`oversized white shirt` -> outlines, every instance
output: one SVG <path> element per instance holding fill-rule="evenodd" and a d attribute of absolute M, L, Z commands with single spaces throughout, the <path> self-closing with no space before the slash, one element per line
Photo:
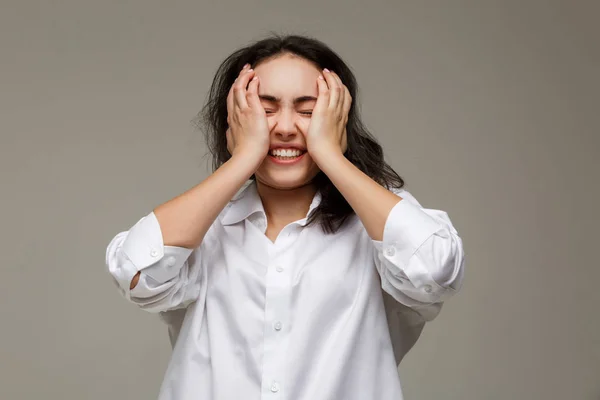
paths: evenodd
<path fill-rule="evenodd" d="M 306 217 L 285 226 L 273 243 L 266 235 L 266 216 L 254 181 L 248 181 L 217 217 L 198 248 L 192 249 L 164 245 L 160 226 L 153 212 L 146 215 L 127 231 L 117 233 L 106 250 L 106 266 L 125 297 L 145 310 L 159 314 L 169 325 L 173 350 L 159 394 L 161 400 L 401 400 L 402 394 L 397 368 L 398 363 L 419 337 L 424 324 L 438 315 L 443 302 L 460 288 L 463 275 L 464 253 L 461 239 L 445 211 L 423 208 L 406 189 L 393 190 L 403 199 L 391 210 L 386 222 L 382 241 L 371 240 L 357 215 L 353 215 L 339 232 L 326 235 L 318 225 L 306 226 L 307 219 L 320 201 L 320 194 L 316 193 Z M 141 274 L 136 288 L 129 290 L 130 281 L 139 270 Z"/>

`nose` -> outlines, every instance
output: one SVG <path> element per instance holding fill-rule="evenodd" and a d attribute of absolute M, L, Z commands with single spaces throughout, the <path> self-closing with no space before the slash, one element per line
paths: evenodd
<path fill-rule="evenodd" d="M 275 135 L 283 139 L 292 138 L 297 134 L 298 129 L 294 117 L 294 113 L 287 110 L 282 110 L 276 118 L 276 124 L 274 130 Z"/>

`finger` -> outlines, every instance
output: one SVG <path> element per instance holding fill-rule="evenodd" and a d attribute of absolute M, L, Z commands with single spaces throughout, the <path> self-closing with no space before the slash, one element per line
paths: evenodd
<path fill-rule="evenodd" d="M 348 115 L 351 107 L 352 101 L 352 97 L 347 87 L 345 85 L 344 88 L 344 94 L 345 92 L 344 98 L 342 112 L 344 113 L 344 117 L 347 122 Z"/>
<path fill-rule="evenodd" d="M 259 77 L 256 74 L 250 81 L 247 92 L 247 101 L 250 107 L 257 110 L 262 109 L 262 105 L 258 96 Z"/>
<path fill-rule="evenodd" d="M 331 73 L 335 79 L 340 89 L 340 94 L 338 99 L 337 108 L 338 112 L 343 112 L 345 109 L 345 104 L 347 100 L 347 96 L 349 93 L 346 87 L 343 83 L 341 79 L 338 74 L 332 71 Z"/>
<path fill-rule="evenodd" d="M 337 73 L 333 71 L 331 71 L 332 76 L 334 77 L 336 81 L 341 87 L 344 86 L 344 85 L 341 79 Z"/>
<path fill-rule="evenodd" d="M 248 69 L 238 78 L 234 84 L 233 88 L 234 96 L 234 102 L 239 108 L 244 109 L 248 107 L 248 104 L 246 98 L 246 93 L 249 81 L 253 77 L 255 73 L 253 69 Z"/>
<path fill-rule="evenodd" d="M 248 69 L 250 69 L 250 64 L 246 63 L 240 71 L 238 75 L 238 78 L 236 78 L 236 82 L 237 81 L 239 77 L 240 77 L 247 72 Z"/>
<path fill-rule="evenodd" d="M 324 76 L 329 88 L 330 92 L 330 96 L 329 107 L 336 110 L 341 93 L 341 89 L 337 81 L 332 72 L 325 68 L 324 72 Z"/>
<path fill-rule="evenodd" d="M 329 104 L 329 99 L 330 93 L 329 88 L 323 76 L 319 74 L 319 78 L 317 80 L 318 92 L 317 101 L 315 105 L 314 111 L 323 111 L 327 109 Z"/>
<path fill-rule="evenodd" d="M 235 84 L 236 84 L 238 80 L 236 77 L 236 79 L 232 85 L 228 94 L 227 99 L 227 108 L 229 113 L 232 114 L 234 103 L 234 98 L 233 89 Z M 240 71 L 238 75 L 238 79 L 242 74 L 244 74 L 246 71 L 250 66 L 250 64 L 246 63 Z"/>

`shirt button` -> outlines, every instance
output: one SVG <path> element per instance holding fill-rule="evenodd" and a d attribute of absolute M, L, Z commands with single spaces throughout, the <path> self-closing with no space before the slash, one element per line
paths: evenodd
<path fill-rule="evenodd" d="M 430 293 L 432 292 L 432 288 L 431 285 L 424 285 L 423 289 L 426 293 Z"/>
<path fill-rule="evenodd" d="M 277 272 L 283 272 L 284 268 L 281 266 L 277 266 L 276 269 Z"/>
<path fill-rule="evenodd" d="M 166 266 L 169 267 L 173 267 L 175 264 L 175 257 L 171 256 L 166 261 Z"/>
<path fill-rule="evenodd" d="M 150 253 L 151 256 L 154 257 L 158 256 L 158 251 L 156 249 L 152 249 Z"/>
<path fill-rule="evenodd" d="M 388 247 L 386 250 L 386 254 L 389 256 L 394 256 L 395 254 L 395 249 L 392 247 Z"/>
<path fill-rule="evenodd" d="M 278 383 L 277 382 L 273 382 L 271 385 L 271 386 L 270 390 L 275 393 L 276 392 L 278 392 L 280 388 Z"/>
<path fill-rule="evenodd" d="M 277 321 L 276 323 L 275 321 L 274 328 L 276 331 L 280 331 L 282 328 L 282 323 L 279 321 Z"/>

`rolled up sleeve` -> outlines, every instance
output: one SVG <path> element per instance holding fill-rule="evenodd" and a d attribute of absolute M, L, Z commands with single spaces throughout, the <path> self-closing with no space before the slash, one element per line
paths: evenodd
<path fill-rule="evenodd" d="M 129 231 L 118 233 L 110 242 L 106 251 L 106 265 L 109 271 L 124 297 L 141 307 L 152 312 L 159 312 L 182 307 L 194 300 L 198 293 L 201 267 L 200 258 L 197 250 L 180 247 L 164 245 L 160 226 L 154 213 L 152 212 L 139 220 Z M 137 285 L 130 291 L 130 285 L 133 277 L 141 271 Z"/>
<path fill-rule="evenodd" d="M 398 301 L 410 307 L 419 308 L 429 305 L 436 305 L 430 319 L 439 312 L 440 304 L 459 290 L 462 284 L 464 264 L 464 253 L 462 241 L 445 211 L 423 208 L 408 191 L 402 189 L 394 192 L 403 198 L 389 213 L 384 229 L 382 241 L 373 240 L 375 248 L 375 263 L 382 279 L 382 288 Z"/>

